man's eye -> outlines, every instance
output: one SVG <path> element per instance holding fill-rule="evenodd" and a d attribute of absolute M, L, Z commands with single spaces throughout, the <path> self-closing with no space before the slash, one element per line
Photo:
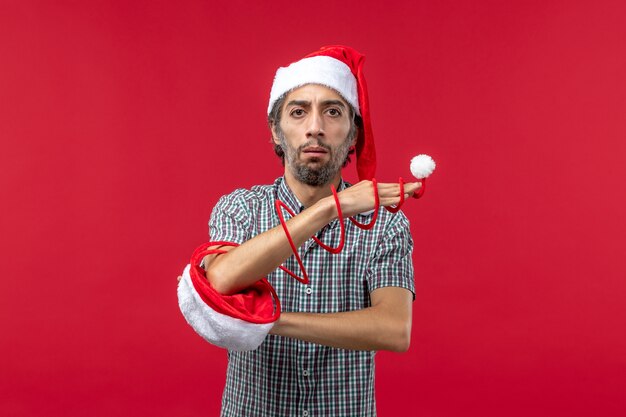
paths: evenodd
<path fill-rule="evenodd" d="M 302 109 L 294 109 L 291 113 L 292 116 L 294 116 L 298 117 L 304 115 L 304 110 Z"/>
<path fill-rule="evenodd" d="M 332 108 L 328 110 L 328 114 L 331 116 L 336 117 L 341 116 L 341 113 L 338 109 Z"/>

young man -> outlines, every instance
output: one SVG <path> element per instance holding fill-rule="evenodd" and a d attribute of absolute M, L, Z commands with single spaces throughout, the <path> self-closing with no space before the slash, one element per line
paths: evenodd
<path fill-rule="evenodd" d="M 268 117 L 276 152 L 284 161 L 284 174 L 271 185 L 256 186 L 249 190 L 241 189 L 221 198 L 214 209 L 209 223 L 211 240 L 238 243 L 238 247 L 220 246 L 227 253 L 207 256 L 204 260 L 207 281 L 222 295 L 235 294 L 265 276 L 277 292 L 283 312 L 262 344 L 255 350 L 244 352 L 230 351 L 227 376 L 222 405 L 222 416 L 372 416 L 376 414 L 374 391 L 374 355 L 377 350 L 407 351 L 410 339 L 413 292 L 412 243 L 407 218 L 401 213 L 393 214 L 380 207 L 375 225 L 370 231 L 358 228 L 346 219 L 351 216 L 363 224 L 371 220 L 375 206 L 373 175 L 375 161 L 365 86 L 361 70 L 364 57 L 351 48 L 336 46 L 325 48 L 277 72 L 271 94 Z M 285 233 L 278 220 L 275 203 L 278 198 L 296 214 L 285 223 L 310 278 L 309 284 L 302 284 L 277 268 L 282 264 L 296 273 L 300 271 Z M 400 202 L 400 185 L 395 183 L 377 183 L 380 206 L 391 206 Z M 341 179 L 341 170 L 355 149 L 360 182 L 351 187 Z M 313 235 L 329 246 L 336 247 L 340 241 L 340 221 L 345 221 L 345 248 L 338 254 L 330 254 L 311 239 Z M 419 183 L 405 183 L 405 199 L 419 189 Z M 339 219 L 331 185 L 335 188 L 344 219 Z"/>

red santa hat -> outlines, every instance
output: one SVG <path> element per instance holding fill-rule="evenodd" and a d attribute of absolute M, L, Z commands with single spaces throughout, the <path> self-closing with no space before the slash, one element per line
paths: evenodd
<path fill-rule="evenodd" d="M 286 67 L 282 67 L 277 70 L 270 94 L 268 109 L 268 115 L 277 100 L 286 93 L 298 87 L 308 84 L 318 84 L 326 86 L 336 91 L 352 106 L 363 121 L 363 128 L 359 129 L 356 146 L 357 171 L 360 180 L 371 179 L 375 176 L 376 164 L 375 146 L 372 131 L 366 82 L 362 70 L 365 58 L 366 57 L 348 46 L 335 45 L 323 47 L 319 50 L 308 55 L 304 58 Z"/>
<path fill-rule="evenodd" d="M 239 246 L 235 243 L 227 242 L 208 242 L 196 248 L 189 263 L 184 270 L 177 289 L 179 307 L 188 324 L 203 338 L 214 345 L 235 351 L 246 351 L 256 349 L 263 341 L 280 315 L 280 302 L 274 289 L 264 277 L 249 287 L 233 295 L 223 295 L 217 292 L 206 279 L 204 271 L 200 266 L 201 261 L 207 254 L 220 254 L 226 251 L 222 249 L 210 249 L 216 246 Z"/>

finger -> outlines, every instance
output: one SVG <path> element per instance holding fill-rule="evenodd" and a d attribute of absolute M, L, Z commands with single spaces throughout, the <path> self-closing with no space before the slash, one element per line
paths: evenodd
<path fill-rule="evenodd" d="M 382 198 L 380 200 L 380 205 L 386 207 L 399 204 L 401 199 L 400 196 L 394 196 L 390 197 Z M 405 192 L 405 201 L 407 197 Z"/>
<path fill-rule="evenodd" d="M 384 184 L 380 184 L 378 190 L 380 196 L 385 197 L 399 197 L 401 190 L 399 184 L 395 183 L 386 183 Z M 422 185 L 418 182 L 414 182 L 412 183 L 405 183 L 403 188 L 405 193 L 410 195 Z"/>
<path fill-rule="evenodd" d="M 182 278 L 182 276 L 178 276 L 177 278 L 177 282 L 180 282 Z"/>
<path fill-rule="evenodd" d="M 399 189 L 399 184 L 397 183 L 378 183 L 378 186 L 379 190 L 384 190 Z"/>
<path fill-rule="evenodd" d="M 413 182 L 415 183 L 411 183 L 405 184 L 405 194 L 408 193 L 411 195 L 415 192 L 420 189 L 422 185 L 421 182 Z"/>
<path fill-rule="evenodd" d="M 379 195 L 383 197 L 398 196 L 399 196 L 400 190 L 399 184 L 390 183 L 387 183 L 383 184 L 379 184 L 378 191 Z"/>

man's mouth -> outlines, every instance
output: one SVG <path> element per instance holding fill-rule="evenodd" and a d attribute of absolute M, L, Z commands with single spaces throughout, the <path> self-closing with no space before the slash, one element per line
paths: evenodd
<path fill-rule="evenodd" d="M 319 156 L 329 153 L 327 152 L 329 151 L 322 147 L 307 147 L 303 149 L 302 153 L 303 153 L 310 156 Z"/>

